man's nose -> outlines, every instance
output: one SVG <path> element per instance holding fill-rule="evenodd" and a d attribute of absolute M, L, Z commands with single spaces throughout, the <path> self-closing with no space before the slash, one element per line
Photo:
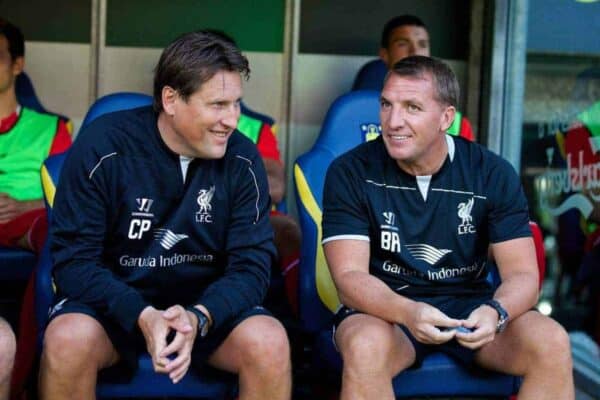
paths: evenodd
<path fill-rule="evenodd" d="M 229 107 L 228 107 L 224 114 L 222 120 L 221 118 L 221 123 L 229 128 L 236 128 L 237 125 L 239 120 L 240 114 L 240 110 L 239 105 L 233 105 Z"/>
<path fill-rule="evenodd" d="M 389 117 L 388 123 L 390 128 L 395 129 L 401 128 L 404 126 L 405 122 L 404 114 L 403 110 L 399 107 L 398 107 L 396 108 L 395 108 L 390 112 Z"/>

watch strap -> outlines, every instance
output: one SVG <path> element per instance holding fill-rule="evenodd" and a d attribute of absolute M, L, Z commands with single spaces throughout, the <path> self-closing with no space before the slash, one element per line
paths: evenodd
<path fill-rule="evenodd" d="M 198 320 L 198 333 L 200 337 L 204 337 L 208 334 L 208 330 L 209 322 L 208 318 L 202 311 L 197 308 L 193 306 L 192 306 L 185 308 L 189 311 L 195 314 Z"/>
<path fill-rule="evenodd" d="M 508 321 L 508 317 L 509 317 L 508 313 L 496 299 L 491 299 L 483 303 L 493 308 L 497 312 L 499 317 L 496 329 L 497 334 L 498 333 L 502 332 L 505 328 Z"/>

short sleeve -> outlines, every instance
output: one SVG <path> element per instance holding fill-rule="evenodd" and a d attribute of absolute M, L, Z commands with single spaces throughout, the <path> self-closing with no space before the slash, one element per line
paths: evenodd
<path fill-rule="evenodd" d="M 369 226 L 368 215 L 362 191 L 364 187 L 364 178 L 362 183 L 359 163 L 342 162 L 339 158 L 329 167 L 326 177 L 323 195 L 323 243 L 333 240 L 342 239 L 348 239 L 369 240 Z"/>
<path fill-rule="evenodd" d="M 492 167 L 489 174 L 488 185 L 490 189 L 488 200 L 491 208 L 489 212 L 489 234 L 490 242 L 496 243 L 521 237 L 531 236 L 531 232 L 529 226 L 529 214 L 527 201 L 521 185 L 519 177 L 513 168 L 507 161 L 497 157 L 498 162 Z"/>

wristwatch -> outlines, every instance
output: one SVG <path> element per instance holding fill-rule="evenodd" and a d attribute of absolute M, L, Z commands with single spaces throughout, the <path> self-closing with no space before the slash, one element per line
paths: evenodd
<path fill-rule="evenodd" d="M 497 300 L 491 299 L 483 303 L 489 306 L 496 310 L 499 316 L 499 317 L 496 329 L 496 333 L 501 333 L 506 327 L 509 317 L 508 313 Z"/>
<path fill-rule="evenodd" d="M 204 338 L 208 334 L 209 326 L 209 321 L 207 316 L 201 311 L 197 308 L 193 306 L 187 308 L 187 310 L 193 313 L 197 316 L 198 322 L 198 329 L 197 331 L 200 336 L 200 337 Z"/>

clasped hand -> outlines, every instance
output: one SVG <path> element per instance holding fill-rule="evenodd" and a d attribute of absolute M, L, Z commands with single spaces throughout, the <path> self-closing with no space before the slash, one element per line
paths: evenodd
<path fill-rule="evenodd" d="M 168 374 L 173 383 L 179 382 L 186 374 L 191 362 L 191 354 L 197 331 L 194 315 L 185 310 L 181 305 L 174 305 L 163 311 L 150 306 L 145 308 L 140 315 L 138 323 L 146 341 L 147 349 L 152 358 L 154 370 L 158 373 Z M 171 342 L 167 344 L 167 338 L 172 331 L 174 336 Z"/>
<path fill-rule="evenodd" d="M 425 303 L 417 302 L 412 308 L 408 319 L 405 324 L 412 334 L 419 342 L 427 344 L 439 344 L 444 343 L 454 338 L 463 346 L 472 349 L 477 349 L 490 342 L 494 339 L 498 320 L 497 312 L 492 308 L 488 306 L 481 306 L 474 310 L 466 320 L 452 319 L 435 307 Z M 454 329 L 462 326 L 468 328 L 467 332 Z"/>
<path fill-rule="evenodd" d="M 456 334 L 456 330 L 451 329 L 446 330 L 442 328 L 455 328 L 463 325 L 464 321 L 451 318 L 435 307 L 423 302 L 416 302 L 410 309 L 407 321 L 403 322 L 418 342 L 426 344 L 442 344 L 454 338 Z"/>
<path fill-rule="evenodd" d="M 471 312 L 468 318 L 464 321 L 463 325 L 471 330 L 471 332 L 467 333 L 456 332 L 456 340 L 463 346 L 475 350 L 494 340 L 498 321 L 498 313 L 492 308 L 486 305 L 482 305 Z"/>

